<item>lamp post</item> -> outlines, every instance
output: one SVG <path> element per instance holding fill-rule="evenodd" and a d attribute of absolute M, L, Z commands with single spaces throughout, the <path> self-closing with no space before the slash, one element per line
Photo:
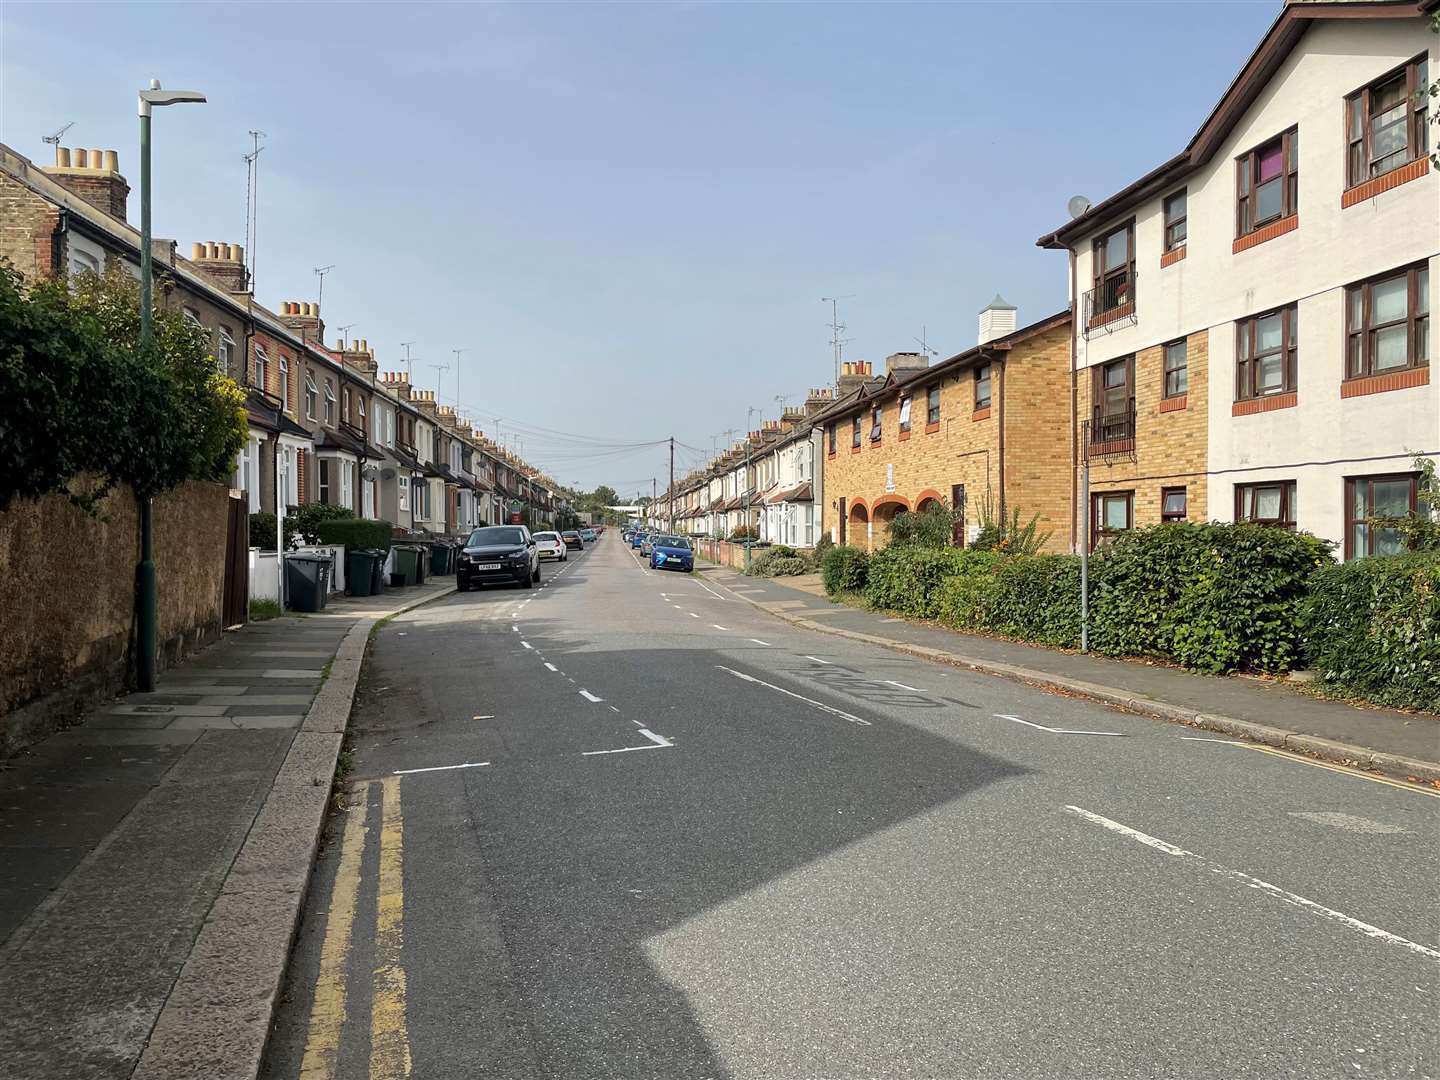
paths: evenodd
<path fill-rule="evenodd" d="M 153 107 L 185 103 L 203 103 L 207 98 L 197 91 L 168 91 L 161 89 L 159 81 L 152 79 L 149 88 L 139 92 L 141 237 L 140 265 L 141 279 L 140 345 L 143 352 L 153 339 L 152 295 L 153 291 L 151 200 L 151 112 Z M 137 569 L 137 688 L 143 692 L 154 690 L 156 676 L 157 583 L 154 561 L 152 499 L 147 495 L 139 500 L 141 556 Z"/>

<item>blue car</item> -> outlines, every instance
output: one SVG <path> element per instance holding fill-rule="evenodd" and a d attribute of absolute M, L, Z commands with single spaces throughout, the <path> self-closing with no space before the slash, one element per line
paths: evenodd
<path fill-rule="evenodd" d="M 650 568 L 659 570 L 666 569 L 693 572 L 693 553 L 688 538 L 672 535 L 657 535 L 652 542 L 650 556 Z"/>
<path fill-rule="evenodd" d="M 631 535 L 630 544 L 633 549 L 640 549 L 644 539 L 647 534 L 638 531 Z"/>

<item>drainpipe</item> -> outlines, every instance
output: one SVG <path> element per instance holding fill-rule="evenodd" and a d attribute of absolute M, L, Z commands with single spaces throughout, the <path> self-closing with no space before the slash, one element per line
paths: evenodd
<path fill-rule="evenodd" d="M 995 370 L 1000 375 L 996 391 L 998 414 L 998 429 L 997 466 L 1000 516 L 1002 524 L 1008 520 L 1005 475 L 1006 456 L 1005 451 L 1005 402 L 1006 396 L 1005 391 L 1006 373 L 1005 354 L 1001 353 L 989 361 L 996 365 Z"/>

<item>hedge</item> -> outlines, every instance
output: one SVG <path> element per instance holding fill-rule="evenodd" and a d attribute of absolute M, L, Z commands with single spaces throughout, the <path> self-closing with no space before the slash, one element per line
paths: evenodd
<path fill-rule="evenodd" d="M 358 548 L 388 550 L 391 546 L 394 530 L 393 524 L 387 521 L 364 519 L 333 519 L 316 522 L 313 528 L 319 544 L 343 545 L 348 549 Z"/>
<path fill-rule="evenodd" d="M 1428 553 L 1362 559 L 1324 567 L 1313 576 L 1301 614 L 1305 656 L 1324 688 L 1335 692 L 1364 697 L 1377 703 L 1440 712 L 1440 555 Z"/>
<path fill-rule="evenodd" d="M 1090 646 L 1097 653 L 1170 659 L 1190 669 L 1217 673 L 1237 669 L 1284 671 L 1300 659 L 1300 607 L 1316 569 L 1328 563 L 1328 544 L 1308 535 L 1251 525 L 1173 524 L 1132 531 L 1091 559 Z M 894 546 L 873 554 L 860 576 L 835 553 L 826 559 L 826 589 L 833 593 L 862 576 L 867 603 L 875 608 L 1049 646 L 1078 648 L 1080 636 L 1079 558 L 1071 555 L 1021 555 Z"/>
<path fill-rule="evenodd" d="M 827 593 L 832 596 L 848 592 L 861 592 L 865 590 L 869 557 L 867 553 L 851 546 L 845 545 L 828 548 L 822 558 L 821 563 L 822 581 Z"/>

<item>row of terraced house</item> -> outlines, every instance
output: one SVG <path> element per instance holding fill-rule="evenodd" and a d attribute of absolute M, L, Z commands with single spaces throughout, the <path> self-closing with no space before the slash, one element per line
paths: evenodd
<path fill-rule="evenodd" d="M 237 461 L 232 486 L 243 492 L 252 512 L 272 512 L 316 502 L 345 508 L 364 518 L 387 520 L 408 534 L 459 536 L 480 524 L 521 520 L 536 527 L 552 525 L 569 503 L 556 484 L 490 439 L 428 391 L 413 387 L 407 374 L 383 372 L 366 340 L 327 344 L 318 302 L 286 301 L 277 312 L 256 302 L 240 245 L 196 241 L 186 258 L 173 240 L 156 240 L 153 247 L 157 303 L 181 313 L 208 336 L 218 369 L 247 390 L 248 440 Z M 118 264 L 138 277 L 140 234 L 126 219 L 129 188 L 115 152 L 57 147 L 54 165 L 41 166 L 0 145 L 0 255 L 27 277 L 105 271 Z"/>
<path fill-rule="evenodd" d="M 1400 537 L 1368 519 L 1418 512 L 1419 466 L 1440 452 L 1440 390 L 1431 384 L 1429 314 L 1440 298 L 1440 182 L 1432 155 L 1435 99 L 1426 92 L 1438 69 L 1433 2 L 1292 2 L 1286 5 L 1230 87 L 1180 153 L 1101 201 L 1075 205 L 1072 219 L 1038 241 L 1064 256 L 1069 300 L 1063 309 L 1023 323 L 999 295 L 980 315 L 977 346 L 934 364 L 923 354 L 896 353 L 876 372 L 864 361 L 846 363 L 837 387 L 818 390 L 665 494 L 652 512 L 692 536 L 728 536 L 746 525 L 763 540 L 807 547 L 826 534 L 837 543 L 879 546 L 893 517 L 939 500 L 957 510 L 956 543 L 974 538 L 982 518 L 1037 515 L 1051 550 L 1077 550 L 1134 527 L 1173 521 L 1248 521 L 1311 532 L 1334 542 L 1338 558 L 1396 551 Z"/>

